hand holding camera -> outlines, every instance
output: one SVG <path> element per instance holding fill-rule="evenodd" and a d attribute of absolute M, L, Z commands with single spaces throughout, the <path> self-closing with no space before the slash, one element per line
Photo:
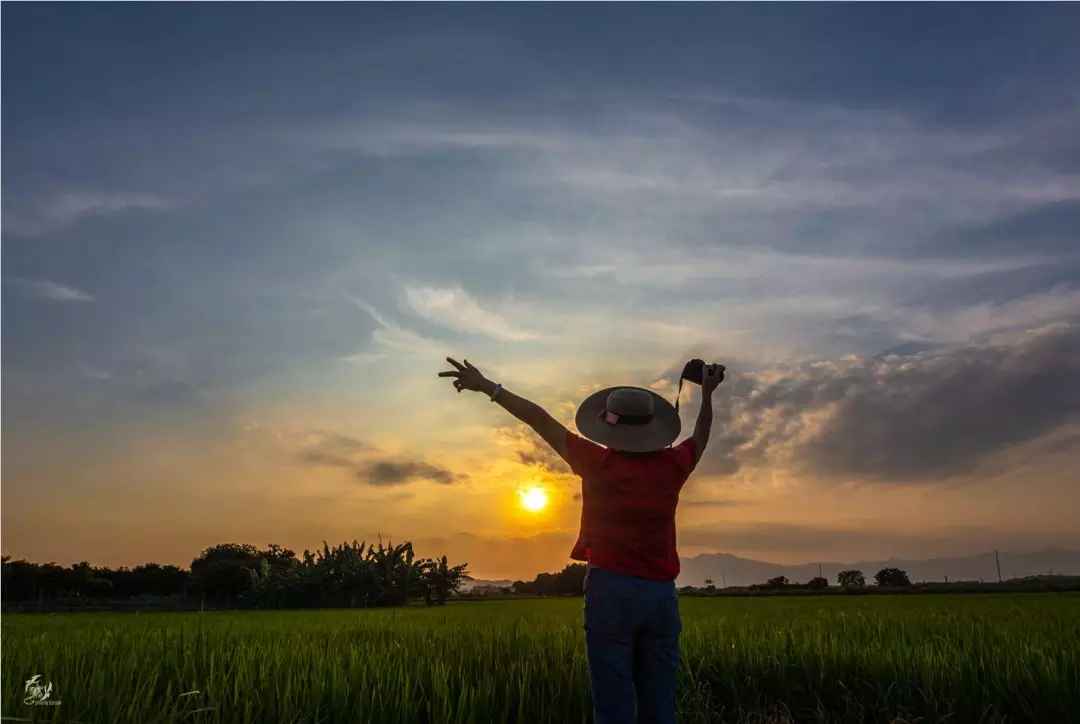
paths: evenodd
<path fill-rule="evenodd" d="M 710 395 L 724 379 L 725 366 L 717 363 L 706 365 L 702 359 L 693 359 L 686 363 L 682 374 L 682 378 L 702 386 L 703 394 Z"/>
<path fill-rule="evenodd" d="M 702 384 L 703 395 L 711 395 L 713 391 L 717 388 L 724 378 L 725 366 L 718 364 L 712 364 L 705 367 Z"/>

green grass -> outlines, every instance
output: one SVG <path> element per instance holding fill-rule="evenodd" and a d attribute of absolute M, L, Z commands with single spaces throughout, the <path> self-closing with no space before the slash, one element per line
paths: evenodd
<path fill-rule="evenodd" d="M 581 622 L 582 599 L 454 603 L 442 609 L 415 607 L 393 610 L 171 614 L 4 615 L 2 631 L 2 715 L 41 721 L 121 723 L 182 722 L 359 722 L 397 723 L 588 722 L 589 692 Z M 1080 722 L 1080 596 L 1069 594 L 1031 595 L 731 599 L 683 598 L 683 666 L 680 676 L 680 722 L 701 722 Z M 56 707 L 24 705 L 23 681 L 37 672 L 54 684 Z"/>

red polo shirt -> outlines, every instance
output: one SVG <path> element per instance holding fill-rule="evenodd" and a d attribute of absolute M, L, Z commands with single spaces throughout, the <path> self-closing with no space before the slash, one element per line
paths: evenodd
<path fill-rule="evenodd" d="M 647 456 L 636 456 L 605 448 L 568 431 L 566 442 L 569 465 L 582 480 L 582 516 L 579 536 L 570 557 L 603 568 L 644 578 L 659 580 L 674 580 L 679 574 L 680 564 L 676 549 L 675 513 L 681 488 L 696 465 L 695 443 L 692 437 L 678 445 Z"/>

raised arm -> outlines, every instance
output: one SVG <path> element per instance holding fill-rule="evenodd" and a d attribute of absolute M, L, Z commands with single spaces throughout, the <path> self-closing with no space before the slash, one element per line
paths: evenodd
<path fill-rule="evenodd" d="M 723 365 L 710 365 L 705 368 L 702 383 L 702 400 L 693 435 L 695 445 L 696 461 L 700 461 L 708 442 L 711 432 L 713 417 L 712 394 L 724 378 L 725 369 Z"/>
<path fill-rule="evenodd" d="M 568 430 L 545 410 L 534 403 L 509 391 L 484 377 L 479 371 L 465 359 L 463 364 L 448 357 L 448 361 L 456 370 L 440 372 L 438 377 L 454 378 L 454 386 L 458 391 L 469 390 L 483 393 L 505 409 L 516 418 L 528 425 L 535 431 L 565 460 L 567 459 L 566 437 Z"/>

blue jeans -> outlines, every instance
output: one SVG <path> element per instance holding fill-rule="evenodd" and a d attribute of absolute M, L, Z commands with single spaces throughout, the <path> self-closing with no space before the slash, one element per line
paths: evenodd
<path fill-rule="evenodd" d="M 679 642 L 681 623 L 674 581 L 649 580 L 590 566 L 586 580 L 584 625 L 594 708 L 594 724 L 674 724 L 676 720 L 676 677 L 680 661 Z"/>

